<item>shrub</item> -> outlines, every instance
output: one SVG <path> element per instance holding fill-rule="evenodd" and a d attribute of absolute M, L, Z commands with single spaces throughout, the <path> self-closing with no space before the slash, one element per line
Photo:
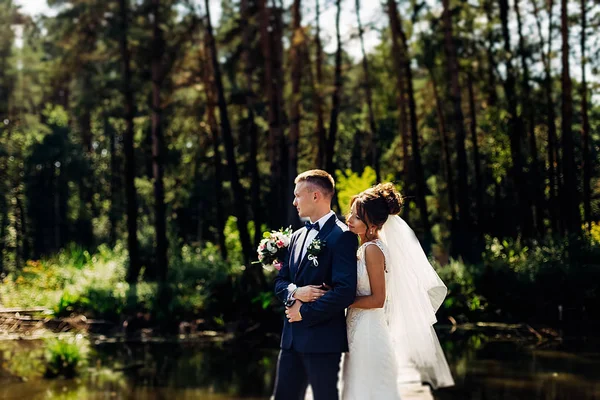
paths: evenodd
<path fill-rule="evenodd" d="M 89 352 L 89 343 L 81 334 L 66 338 L 54 338 L 46 340 L 46 366 L 45 377 L 50 378 L 61 376 L 67 378 L 72 378 L 78 375 L 83 367 L 87 365 L 87 356 Z"/>

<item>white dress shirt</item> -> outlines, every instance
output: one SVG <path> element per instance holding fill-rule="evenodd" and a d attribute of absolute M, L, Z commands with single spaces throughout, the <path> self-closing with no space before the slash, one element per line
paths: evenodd
<path fill-rule="evenodd" d="M 310 244 L 316 237 L 319 232 L 323 227 L 328 220 L 336 214 L 331 210 L 331 211 L 317 221 L 319 225 L 319 231 L 315 229 L 311 229 L 308 233 L 308 235 L 304 244 L 299 262 L 302 261 L 306 253 L 307 249 Z M 288 300 L 295 300 L 293 295 L 297 287 L 293 282 L 288 285 Z M 304 241 L 304 237 L 298 239 Z"/>
<path fill-rule="evenodd" d="M 307 249 L 310 244 L 316 237 L 319 232 L 315 229 L 311 229 L 308 233 L 308 237 L 307 237 L 302 250 L 300 260 L 302 260 L 306 254 Z M 319 229 L 323 229 L 323 227 L 328 220 L 336 214 L 332 210 L 317 221 L 319 225 Z M 304 238 L 299 239 L 304 241 Z M 312 220 L 311 223 L 315 223 Z"/>

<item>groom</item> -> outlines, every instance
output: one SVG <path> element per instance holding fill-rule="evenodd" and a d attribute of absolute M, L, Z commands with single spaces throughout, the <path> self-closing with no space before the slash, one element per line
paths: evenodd
<path fill-rule="evenodd" d="M 347 230 L 347 226 L 337 219 L 330 207 L 335 184 L 331 175 L 321 170 L 309 170 L 296 177 L 293 203 L 300 218 L 307 218 L 311 221 L 292 235 L 286 258 L 275 280 L 275 294 L 286 306 L 286 319 L 284 323 L 274 391 L 274 400 L 303 400 L 307 386 L 311 385 L 315 400 L 338 400 L 337 383 L 341 354 L 348 351 L 345 316 L 344 309 L 354 301 L 357 281 L 357 264 L 356 255 L 358 244 L 357 237 Z"/>

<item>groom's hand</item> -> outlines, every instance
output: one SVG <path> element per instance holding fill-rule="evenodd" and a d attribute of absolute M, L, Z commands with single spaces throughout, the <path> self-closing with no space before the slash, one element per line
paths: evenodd
<path fill-rule="evenodd" d="M 288 322 L 292 323 L 293 322 L 297 322 L 302 321 L 302 317 L 300 313 L 300 307 L 302 306 L 302 302 L 301 301 L 297 301 L 290 307 L 286 307 L 286 311 L 285 312 L 288 319 Z"/>
<path fill-rule="evenodd" d="M 294 294 L 294 298 L 306 303 L 308 302 L 312 302 L 317 300 L 326 293 L 326 290 L 321 289 L 322 286 L 312 285 L 307 285 L 309 286 L 304 286 L 297 289 Z"/>

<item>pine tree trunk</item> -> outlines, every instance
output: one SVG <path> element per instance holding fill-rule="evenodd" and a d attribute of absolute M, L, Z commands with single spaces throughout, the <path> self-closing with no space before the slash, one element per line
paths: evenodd
<path fill-rule="evenodd" d="M 487 77 L 488 83 L 486 91 L 487 91 L 489 106 L 494 108 L 498 105 L 497 84 L 496 76 L 497 64 L 494 55 L 493 47 L 495 43 L 492 29 L 488 28 L 487 31 L 486 55 L 487 59 Z M 492 8 L 493 0 L 486 0 L 482 3 L 489 24 L 493 19 Z"/>
<path fill-rule="evenodd" d="M 548 180 L 549 192 L 548 207 L 550 223 L 553 233 L 560 232 L 560 212 L 558 198 L 558 189 L 559 185 L 558 168 L 559 161 L 557 155 L 556 149 L 557 145 L 557 136 L 555 107 L 552 92 L 552 79 L 550 63 L 551 45 L 551 41 L 549 38 L 548 47 L 548 53 L 543 52 L 545 45 L 543 36 L 539 11 L 536 0 L 532 0 L 534 14 L 540 39 L 541 51 L 541 56 L 545 74 L 543 85 L 546 100 L 548 127 L 548 146 L 547 150 L 548 164 Z M 550 0 L 548 6 L 549 26 L 548 37 L 552 38 L 552 19 L 551 21 L 553 1 Z"/>
<path fill-rule="evenodd" d="M 264 277 L 261 266 L 257 264 L 250 264 L 250 258 L 253 252 L 248 232 L 246 210 L 245 195 L 239 179 L 238 169 L 235 154 L 235 149 L 232 132 L 230 124 L 222 80 L 215 40 L 212 29 L 208 0 L 205 0 L 207 15 L 207 32 L 215 84 L 217 92 L 221 131 L 225 146 L 225 150 L 231 178 L 231 183 L 234 200 L 234 205 L 237 212 L 237 224 L 243 251 L 244 260 L 248 270 L 253 270 L 258 283 L 263 283 Z"/>
<path fill-rule="evenodd" d="M 517 189 L 515 195 L 516 204 L 519 204 L 519 215 L 517 223 L 521 227 L 524 237 L 531 237 L 533 232 L 533 224 L 530 198 L 531 200 L 530 192 L 526 182 L 524 167 L 524 161 L 522 149 L 522 145 L 524 137 L 523 122 L 517 110 L 517 99 L 515 74 L 512 62 L 512 52 L 510 43 L 510 35 L 508 25 L 508 0 L 499 0 L 500 10 L 500 17 L 504 42 L 504 48 L 506 55 L 506 79 L 504 83 L 506 99 L 508 104 L 509 122 L 509 135 L 512 164 L 512 175 Z"/>
<path fill-rule="evenodd" d="M 214 191 L 213 198 L 215 205 L 215 210 L 217 237 L 221 255 L 224 260 L 227 260 L 228 255 L 225 238 L 225 215 L 223 201 L 223 185 L 224 175 L 222 169 L 222 161 L 220 145 L 219 129 L 216 116 L 217 96 L 215 93 L 215 86 L 210 46 L 208 35 L 204 35 L 204 47 L 202 63 L 204 65 L 202 78 L 206 87 L 206 111 L 208 127 L 210 132 L 213 151 L 214 185 Z"/>
<path fill-rule="evenodd" d="M 117 239 L 117 227 L 119 211 L 117 207 L 118 202 L 117 200 L 119 191 L 118 170 L 118 161 L 116 151 L 116 134 L 114 129 L 110 126 L 109 117 L 105 113 L 104 118 L 104 132 L 109 138 L 110 170 L 110 199 L 109 222 L 110 227 L 109 234 L 109 245 L 114 246 Z"/>
<path fill-rule="evenodd" d="M 470 238 L 468 232 L 472 226 L 469 208 L 470 204 L 468 196 L 468 182 L 467 178 L 468 170 L 465 143 L 466 135 L 465 131 L 464 118 L 461 106 L 462 104 L 462 98 L 459 80 L 459 68 L 454 41 L 451 11 L 449 7 L 449 0 L 443 0 L 443 4 L 444 8 L 442 16 L 444 31 L 444 47 L 446 58 L 446 76 L 449 83 L 449 102 L 452 108 L 451 119 L 451 123 L 455 136 L 457 159 L 458 187 L 458 204 L 459 208 L 458 229 L 459 238 L 455 239 L 461 243 L 457 245 L 459 253 L 465 254 L 470 245 Z"/>
<path fill-rule="evenodd" d="M 575 170 L 574 149 L 572 129 L 572 85 L 569 66 L 569 32 L 568 19 L 567 0 L 561 0 L 561 27 L 562 49 L 562 133 L 563 169 L 564 183 L 561 195 L 566 218 L 565 222 L 565 226 L 568 232 L 572 234 L 579 234 L 581 229 L 580 224 L 579 199 Z"/>
<path fill-rule="evenodd" d="M 323 84 L 323 74 L 322 70 L 323 58 L 323 52 L 320 35 L 320 5 L 319 0 L 316 0 L 316 32 L 315 36 L 316 48 L 316 85 L 314 85 L 315 101 L 315 105 L 317 117 L 317 125 L 316 130 L 318 147 L 316 164 L 318 168 L 325 169 L 325 158 L 327 143 L 327 134 L 324 123 Z"/>
<path fill-rule="evenodd" d="M 332 96 L 332 108 L 330 117 L 329 136 L 327 141 L 326 160 L 326 171 L 335 176 L 334 156 L 335 146 L 337 138 L 338 126 L 338 117 L 340 108 L 342 85 L 341 67 L 342 61 L 342 46 L 340 30 L 341 0 L 336 0 L 337 13 L 336 14 L 336 30 L 337 48 L 335 56 L 334 90 Z"/>
<path fill-rule="evenodd" d="M 438 117 L 438 128 L 440 135 L 443 152 L 442 153 L 442 161 L 443 161 L 446 178 L 449 205 L 451 214 L 451 222 L 452 224 L 456 223 L 457 218 L 456 211 L 456 203 L 454 189 L 454 180 L 448 137 L 448 131 L 442 104 L 441 100 L 433 72 L 431 69 L 428 69 L 432 85 L 436 109 L 436 113 Z"/>
<path fill-rule="evenodd" d="M 275 85 L 278 102 L 280 104 L 279 111 L 279 119 L 282 123 L 282 132 L 279 143 L 280 165 L 281 174 L 278 186 L 280 193 L 278 198 L 283 199 L 289 198 L 291 202 L 293 192 L 286 188 L 292 189 L 288 177 L 289 164 L 286 158 L 289 144 L 286 136 L 284 132 L 285 128 L 289 122 L 287 118 L 286 113 L 284 90 L 286 83 L 284 76 L 284 53 L 283 38 L 285 29 L 283 20 L 284 10 L 283 0 L 279 0 L 277 6 L 277 0 L 272 0 L 272 6 L 274 18 L 274 26 L 272 38 L 273 39 L 274 69 L 274 74 L 276 81 Z M 280 216 L 278 222 L 286 220 L 288 215 L 291 211 L 287 203 L 281 205 Z"/>
<path fill-rule="evenodd" d="M 254 247 L 258 246 L 262 236 L 261 228 L 262 224 L 262 215 L 260 195 L 260 176 L 258 168 L 258 129 L 255 122 L 255 104 L 254 106 L 255 93 L 253 85 L 253 75 L 254 65 L 252 56 L 251 41 L 251 26 L 252 16 L 250 12 L 249 0 L 241 0 L 240 4 L 242 19 L 245 22 L 242 39 L 245 82 L 246 101 L 248 110 L 246 123 L 248 136 L 250 140 L 249 169 L 251 180 L 251 203 L 253 218 L 255 229 L 253 243 Z"/>
<path fill-rule="evenodd" d="M 294 0 L 292 8 L 292 32 L 290 52 L 291 74 L 290 78 L 292 83 L 291 103 L 290 112 L 290 124 L 288 154 L 288 179 L 286 185 L 286 204 L 291 204 L 293 200 L 294 180 L 297 175 L 299 143 L 300 137 L 301 107 L 301 89 L 303 65 L 304 58 L 302 52 L 305 46 L 305 40 L 304 33 L 301 26 L 301 0 Z M 287 207 L 288 212 L 287 217 L 287 221 L 288 225 L 297 225 L 298 219 L 296 211 L 293 207 Z"/>
<path fill-rule="evenodd" d="M 590 155 L 590 127 L 588 111 L 588 93 L 586 75 L 586 65 L 587 63 L 586 56 L 587 13 L 585 0 L 581 0 L 581 27 L 582 31 L 581 36 L 581 71 L 582 79 L 581 86 L 582 132 L 583 188 L 584 221 L 587 225 L 587 230 L 591 232 L 591 224 L 592 220 L 591 211 L 591 189 L 592 167 L 592 161 Z"/>
<path fill-rule="evenodd" d="M 539 235 L 543 234 L 544 224 L 543 186 L 542 184 L 543 180 L 539 166 L 537 146 L 535 132 L 535 117 L 532 100 L 530 95 L 531 91 L 529 69 L 525 47 L 525 41 L 522 30 L 522 21 L 519 4 L 519 0 L 514 0 L 514 6 L 518 24 L 519 46 L 519 53 L 521 57 L 521 61 L 523 73 L 522 79 L 523 101 L 523 112 L 526 117 L 527 121 L 530 154 L 531 158 L 530 173 L 532 189 L 535 211 L 535 216 L 534 220 L 536 230 Z"/>
<path fill-rule="evenodd" d="M 407 57 L 401 44 L 400 34 L 400 30 L 397 23 L 391 23 L 393 61 L 394 69 L 396 73 L 396 84 L 397 90 L 396 97 L 399 114 L 399 127 L 402 140 L 403 155 L 402 156 L 403 168 L 402 172 L 406 187 L 411 183 L 410 172 L 409 137 L 408 130 L 409 126 L 406 111 L 406 94 L 407 92 L 404 71 L 405 73 L 406 57 Z M 390 22 L 397 21 L 397 11 L 395 0 L 387 0 L 387 11 Z M 408 210 L 409 206 L 404 209 Z"/>
<path fill-rule="evenodd" d="M 127 282 L 131 284 L 137 282 L 141 266 L 137 234 L 137 196 L 134 182 L 135 178 L 134 127 L 134 120 L 135 110 L 134 95 L 132 85 L 132 76 L 130 64 L 130 53 L 128 43 L 129 17 L 128 12 L 127 0 L 119 0 L 120 10 L 120 27 L 121 32 L 119 37 L 121 58 L 123 74 L 122 90 L 124 98 L 125 131 L 123 137 L 125 161 L 125 186 L 127 217 L 127 226 L 128 236 L 127 240 L 129 257 L 129 267 L 127 273 Z"/>
<path fill-rule="evenodd" d="M 165 43 L 161 26 L 162 18 L 160 0 L 152 0 L 153 25 L 152 52 L 151 71 L 152 79 L 152 164 L 154 187 L 155 226 L 156 244 L 156 273 L 158 281 L 162 283 L 167 282 L 168 262 L 167 252 L 168 248 L 166 232 L 166 214 L 164 182 L 164 156 L 165 150 L 164 135 L 162 127 L 162 115 L 161 92 L 164 79 L 162 64 L 165 53 Z"/>
<path fill-rule="evenodd" d="M 368 59 L 365 49 L 364 42 L 364 32 L 360 16 L 360 0 L 356 0 L 355 3 L 356 12 L 362 55 L 362 65 L 364 77 L 364 86 L 367 104 L 370 133 L 370 142 L 369 146 L 370 150 L 370 164 L 374 169 L 376 173 L 376 178 L 377 182 L 381 182 L 378 143 L 378 135 L 377 126 L 374 113 L 372 95 L 372 84 Z"/>
<path fill-rule="evenodd" d="M 481 170 L 481 165 L 478 140 L 477 135 L 477 112 L 475 104 L 475 97 L 473 85 L 473 76 L 471 71 L 467 71 L 467 83 L 469 99 L 470 129 L 472 146 L 473 148 L 473 159 L 475 174 L 476 193 L 477 203 L 477 223 L 480 233 L 482 233 L 486 226 L 483 197 L 484 193 Z"/>
<path fill-rule="evenodd" d="M 407 39 L 402 24 L 395 1 L 395 0 L 389 2 L 390 6 L 390 25 L 392 28 L 392 32 L 396 32 L 399 36 L 402 49 L 404 55 L 402 68 L 406 84 L 409 113 L 409 121 L 413 163 L 412 170 L 415 179 L 417 195 L 417 205 L 419 209 L 421 223 L 425 238 L 425 243 L 430 243 L 431 239 L 431 227 L 429 221 L 429 214 L 427 209 L 426 196 L 426 185 L 424 173 L 424 169 L 421 157 L 418 129 L 418 124 L 412 74 L 412 70 L 410 64 L 410 57 Z"/>
<path fill-rule="evenodd" d="M 283 138 L 283 125 L 281 109 L 282 105 L 278 93 L 279 90 L 276 64 L 278 57 L 275 47 L 275 41 L 278 40 L 275 27 L 273 15 L 275 11 L 267 6 L 267 0 L 259 0 L 261 21 L 260 26 L 261 45 L 263 53 L 265 68 L 265 85 L 268 107 L 269 132 L 268 147 L 268 155 L 270 163 L 271 193 L 271 198 L 283 198 L 284 193 L 280 185 L 282 178 L 282 163 L 281 150 Z M 282 219 L 282 209 L 278 202 L 273 202 L 270 222 L 272 225 L 279 224 Z M 272 28 L 271 32 L 268 30 Z"/>

